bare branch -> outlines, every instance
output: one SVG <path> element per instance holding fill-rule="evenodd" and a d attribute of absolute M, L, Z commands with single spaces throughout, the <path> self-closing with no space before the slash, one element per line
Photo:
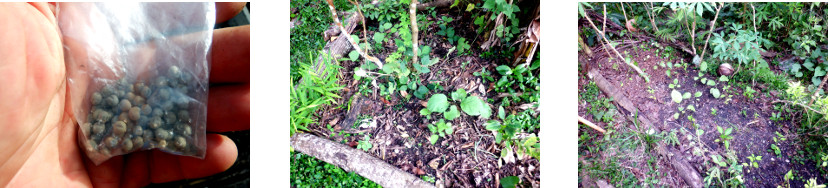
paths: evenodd
<path fill-rule="evenodd" d="M 352 39 L 350 34 L 343 26 L 339 20 L 337 15 L 336 12 L 337 12 L 333 4 L 332 0 L 326 0 L 329 6 L 330 12 L 331 10 L 332 17 L 335 23 L 339 28 L 341 32 L 340 35 L 344 37 L 346 37 L 356 51 L 363 57 L 367 60 L 376 63 L 379 67 L 383 67 L 383 63 L 377 58 L 369 55 L 362 50 L 356 42 Z"/>

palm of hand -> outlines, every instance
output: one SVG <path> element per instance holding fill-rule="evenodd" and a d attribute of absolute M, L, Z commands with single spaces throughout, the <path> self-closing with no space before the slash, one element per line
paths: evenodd
<path fill-rule="evenodd" d="M 97 166 L 80 153 L 77 142 L 78 127 L 68 101 L 68 95 L 62 43 L 54 14 L 47 3 L 0 4 L 0 29 L 6 29 L 0 32 L 0 152 L 0 186 L 22 187 L 89 186 L 119 186 L 134 187 L 146 185 L 150 182 L 163 182 L 186 178 L 201 177 L 223 171 L 235 161 L 237 151 L 234 144 L 226 137 L 215 134 L 207 134 L 207 143 L 208 151 L 204 159 L 170 155 L 157 151 L 142 151 L 123 156 L 117 156 Z M 239 93 L 249 92 L 249 84 L 245 87 L 222 88 L 211 90 L 211 96 L 217 92 L 215 99 L 236 98 Z M 219 127 L 210 128 L 208 124 L 208 130 L 218 131 L 240 130 L 246 127 L 225 128 Z M 249 26 L 245 29 L 249 34 Z"/>

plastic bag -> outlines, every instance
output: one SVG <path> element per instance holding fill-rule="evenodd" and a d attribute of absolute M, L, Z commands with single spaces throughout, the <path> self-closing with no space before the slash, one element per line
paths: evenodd
<path fill-rule="evenodd" d="M 59 28 L 62 32 L 70 96 L 69 103 L 79 126 L 78 141 L 88 157 L 97 165 L 114 156 L 141 150 L 157 149 L 174 154 L 203 158 L 206 150 L 206 114 L 210 64 L 209 55 L 216 13 L 214 3 L 59 3 L 56 8 Z"/>

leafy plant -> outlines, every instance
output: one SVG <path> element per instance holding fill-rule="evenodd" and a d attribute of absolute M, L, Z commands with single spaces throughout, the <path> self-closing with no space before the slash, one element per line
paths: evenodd
<path fill-rule="evenodd" d="M 433 146 L 433 144 L 435 144 L 440 137 L 446 137 L 446 135 L 454 134 L 453 133 L 454 129 L 451 122 L 446 122 L 442 119 L 441 119 L 435 124 L 428 124 L 427 126 L 429 130 L 430 130 L 432 134 L 429 140 Z"/>
<path fill-rule="evenodd" d="M 358 142 L 357 149 L 361 149 L 365 151 L 367 151 L 373 147 L 373 146 L 370 141 L 370 135 L 365 135 L 363 140 L 361 140 Z"/>
<path fill-rule="evenodd" d="M 307 125 L 316 123 L 316 118 L 314 114 L 317 108 L 321 106 L 333 103 L 335 98 L 341 98 L 335 92 L 343 88 L 337 84 L 337 76 L 331 76 L 323 77 L 315 73 L 315 69 L 311 68 L 310 63 L 302 63 L 300 66 L 300 78 L 305 82 L 299 82 L 291 79 L 290 83 L 290 135 L 293 136 L 293 134 L 300 130 L 308 131 Z M 325 75 L 336 75 L 342 67 L 332 63 L 329 56 L 322 56 L 325 57 L 322 62 L 325 68 L 323 71 Z"/>
<path fill-rule="evenodd" d="M 752 155 L 747 157 L 748 158 L 750 162 L 748 163 L 743 163 L 744 166 L 752 167 L 754 168 L 758 168 L 758 161 L 760 161 L 762 160 L 762 156 L 755 156 L 754 154 L 750 154 Z"/>
<path fill-rule="evenodd" d="M 446 95 L 442 94 L 434 94 L 436 95 L 432 95 L 430 99 L 428 100 L 427 109 L 431 112 L 443 113 L 449 106 L 449 104 Z"/>
<path fill-rule="evenodd" d="M 721 126 L 717 126 L 717 130 L 720 134 L 720 137 L 715 140 L 715 142 L 719 142 L 724 144 L 725 148 L 725 149 L 729 149 L 730 140 L 734 139 L 733 138 L 731 134 L 733 130 L 732 126 L 724 130 Z"/>
<path fill-rule="evenodd" d="M 500 179 L 501 185 L 504 188 L 515 188 L 520 182 L 520 178 L 516 176 L 508 176 Z"/>
<path fill-rule="evenodd" d="M 467 114 L 473 116 L 480 116 L 487 119 L 491 116 L 491 110 L 487 103 L 476 96 L 470 96 L 472 95 L 468 96 L 463 100 L 462 101 L 460 105 L 462 110 Z"/>

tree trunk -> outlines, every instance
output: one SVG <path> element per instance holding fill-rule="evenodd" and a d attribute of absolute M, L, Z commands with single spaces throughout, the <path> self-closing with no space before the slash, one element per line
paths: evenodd
<path fill-rule="evenodd" d="M 340 167 L 349 172 L 354 172 L 384 187 L 398 187 L 402 188 L 415 187 L 434 187 L 434 185 L 430 184 L 411 174 L 386 163 L 385 162 L 366 153 L 332 141 L 312 135 L 303 133 L 297 133 L 290 139 L 290 144 L 295 150 Z"/>

